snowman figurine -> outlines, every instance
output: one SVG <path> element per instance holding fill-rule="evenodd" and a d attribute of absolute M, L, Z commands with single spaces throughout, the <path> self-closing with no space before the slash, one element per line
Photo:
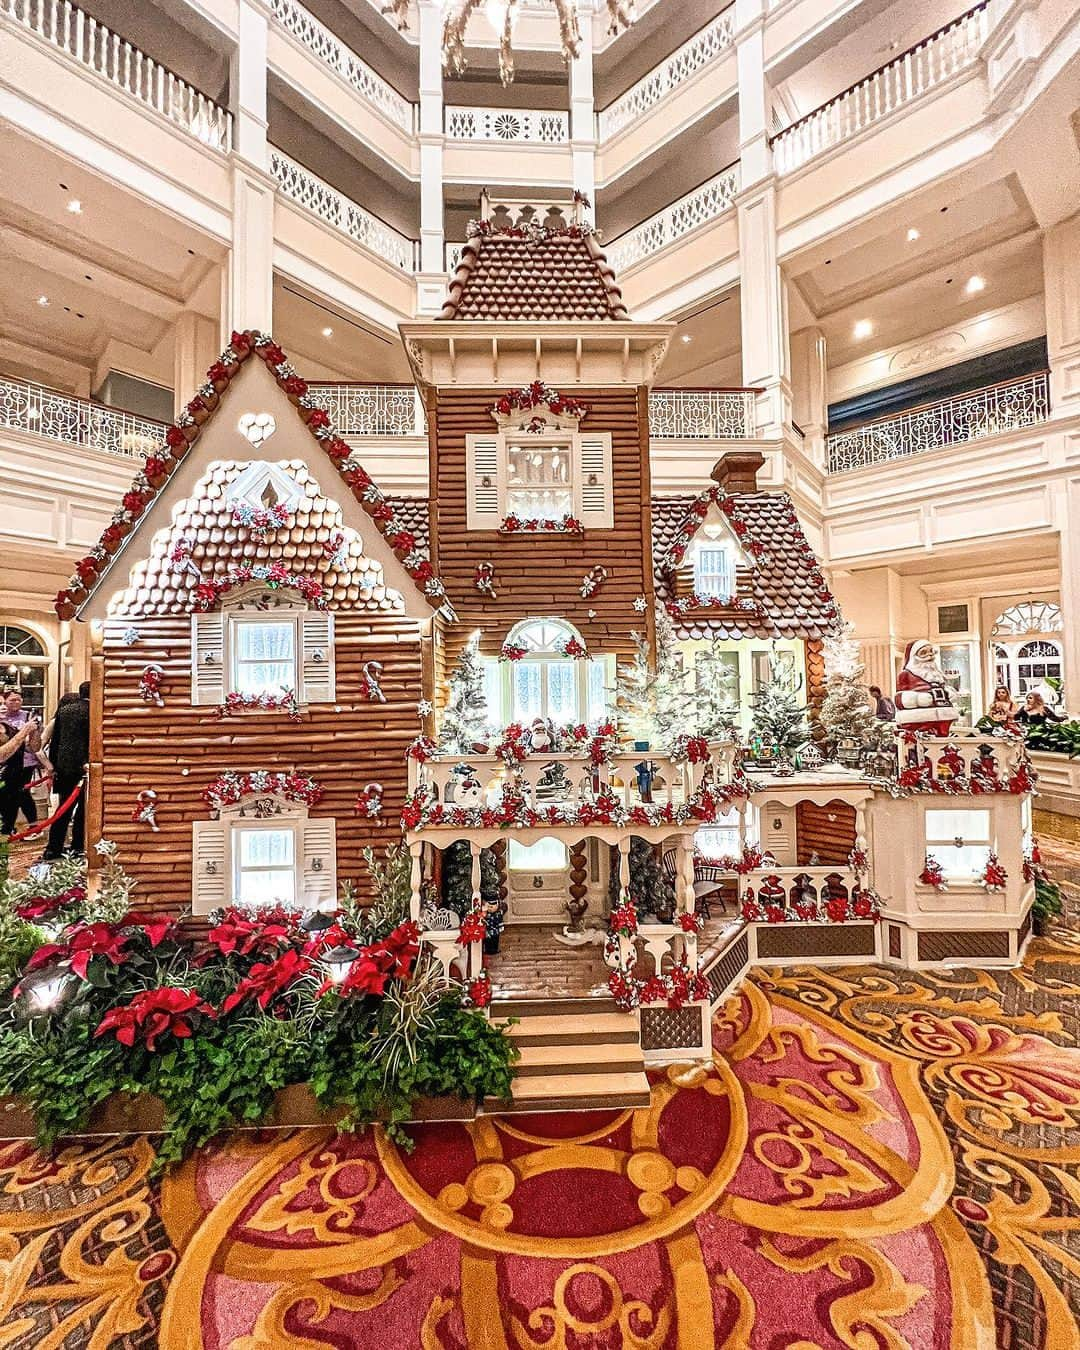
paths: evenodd
<path fill-rule="evenodd" d="M 482 802 L 482 788 L 480 782 L 470 774 L 457 785 L 454 795 L 454 804 L 466 808 L 475 808 L 480 806 Z"/>

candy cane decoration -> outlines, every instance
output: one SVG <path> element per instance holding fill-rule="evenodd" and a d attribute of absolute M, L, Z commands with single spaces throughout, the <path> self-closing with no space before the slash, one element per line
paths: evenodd
<path fill-rule="evenodd" d="M 495 571 L 492 562 L 482 562 L 476 566 L 474 577 L 474 586 L 480 593 L 493 599 L 498 598 L 493 584 Z"/>
<path fill-rule="evenodd" d="M 336 570 L 343 570 L 347 562 L 348 552 L 346 538 L 343 532 L 338 531 L 322 543 L 322 551 L 329 560 L 330 566 Z"/>
<path fill-rule="evenodd" d="M 195 545 L 194 539 L 189 536 L 185 535 L 179 538 L 171 551 L 169 559 L 171 571 L 181 574 L 189 574 L 195 577 L 197 581 L 202 581 L 201 569 L 194 562 L 191 555 Z"/>
<path fill-rule="evenodd" d="M 366 818 L 373 819 L 380 817 L 382 812 L 383 784 L 376 782 L 371 782 L 366 785 L 358 796 L 354 805 L 354 811 L 355 815 Z"/>
<path fill-rule="evenodd" d="M 372 702 L 387 703 L 386 698 L 381 689 L 379 677 L 383 668 L 382 662 L 372 660 L 365 663 L 362 667 L 361 690 L 362 697 Z"/>
<path fill-rule="evenodd" d="M 148 824 L 153 832 L 160 832 L 155 817 L 158 794 L 153 790 L 148 789 L 140 791 L 137 795 L 137 805 L 132 813 L 132 822 L 139 824 Z"/>
<path fill-rule="evenodd" d="M 150 663 L 144 669 L 140 678 L 139 689 L 140 698 L 145 702 L 158 707 L 164 707 L 164 701 L 161 691 L 161 687 L 164 675 L 164 668 L 158 663 Z"/>
<path fill-rule="evenodd" d="M 595 565 L 583 579 L 580 588 L 580 593 L 583 598 L 589 598 L 598 592 L 609 574 L 607 569 L 602 565 Z"/>

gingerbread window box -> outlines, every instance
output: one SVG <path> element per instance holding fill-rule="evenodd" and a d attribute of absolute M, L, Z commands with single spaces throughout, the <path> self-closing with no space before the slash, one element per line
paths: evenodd
<path fill-rule="evenodd" d="M 582 535 L 585 527 L 578 518 L 567 514 L 559 518 L 539 518 L 535 517 L 523 518 L 516 515 L 508 515 L 501 523 L 498 532 L 505 535 L 518 534 L 559 534 Z"/>

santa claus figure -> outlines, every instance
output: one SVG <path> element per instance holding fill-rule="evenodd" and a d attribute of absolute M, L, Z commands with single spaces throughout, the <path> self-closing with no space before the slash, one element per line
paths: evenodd
<path fill-rule="evenodd" d="M 929 640 L 917 640 L 908 644 L 903 667 L 898 675 L 895 702 L 896 710 L 895 723 L 907 731 L 923 732 L 933 735 L 946 735 L 961 713 L 952 703 L 953 693 L 939 664 L 934 646 Z"/>

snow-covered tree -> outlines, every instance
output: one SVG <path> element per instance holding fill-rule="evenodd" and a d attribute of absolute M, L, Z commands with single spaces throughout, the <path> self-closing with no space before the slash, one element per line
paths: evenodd
<path fill-rule="evenodd" d="M 632 633 L 635 649 L 634 661 L 619 667 L 616 689 L 620 718 L 635 740 L 647 740 L 658 750 L 670 746 L 678 736 L 692 733 L 696 729 L 695 700 L 676 648 L 673 626 L 665 609 L 658 605 L 656 615 L 656 660 L 654 669 L 647 637 L 639 633 Z"/>
<path fill-rule="evenodd" d="M 484 674 L 478 651 L 479 635 L 474 635 L 465 646 L 454 670 L 449 677 L 449 699 L 440 720 L 439 749 L 452 753 L 468 753 L 474 743 L 484 738 L 488 725 L 488 711 L 484 685 Z"/>
<path fill-rule="evenodd" d="M 849 738 L 859 744 L 876 741 L 879 725 L 869 701 L 868 690 L 862 682 L 864 670 L 860 657 L 858 644 L 853 637 L 853 625 L 846 623 L 842 631 L 825 639 L 823 646 L 827 691 L 819 712 L 819 718 L 827 738 L 834 744 Z"/>
<path fill-rule="evenodd" d="M 731 663 L 731 653 L 722 651 L 720 639 L 714 639 L 709 648 L 699 652 L 695 666 L 695 720 L 698 733 L 710 738 L 717 737 L 736 725 L 738 714 L 738 666 Z"/>
<path fill-rule="evenodd" d="M 801 675 L 796 675 L 793 668 L 784 663 L 774 651 L 769 656 L 770 680 L 752 695 L 753 713 L 751 736 L 759 737 L 766 748 L 775 747 L 781 754 L 790 754 L 799 749 L 809 738 L 809 728 L 805 716 L 806 708 L 799 698 L 803 683 Z"/>

